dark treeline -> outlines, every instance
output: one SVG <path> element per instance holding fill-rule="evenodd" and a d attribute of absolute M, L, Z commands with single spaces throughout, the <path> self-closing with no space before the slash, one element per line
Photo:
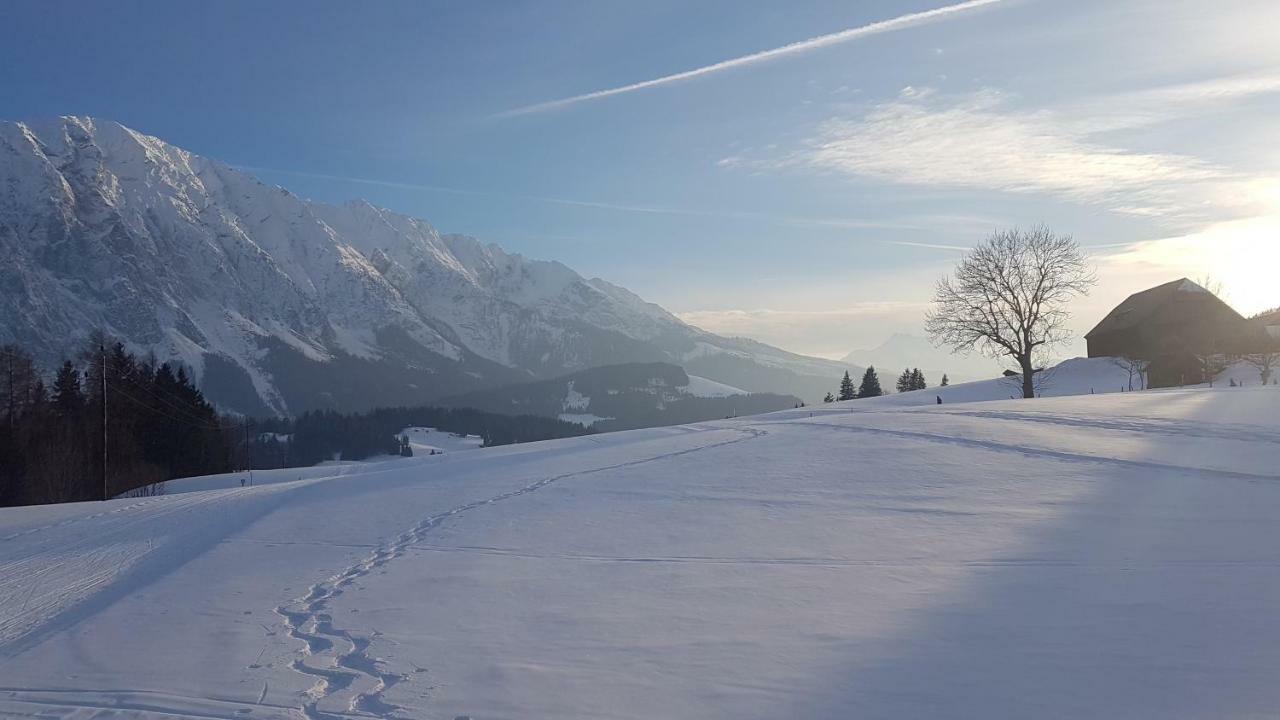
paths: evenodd
<path fill-rule="evenodd" d="M 928 385 L 924 374 L 917 368 L 905 369 L 896 382 L 896 389 L 898 393 L 902 393 L 927 389 Z"/>
<path fill-rule="evenodd" d="M 479 436 L 489 446 L 581 435 L 591 432 L 582 426 L 544 417 L 502 415 L 465 408 L 389 408 L 356 415 L 317 410 L 298 417 L 255 420 L 221 415 L 207 402 L 184 367 L 132 355 L 122 345 L 97 334 L 74 360 L 65 360 L 51 377 L 42 376 L 29 353 L 13 345 L 0 346 L 0 506 L 98 500 L 130 492 L 149 494 L 163 491 L 163 482 L 174 478 L 229 472 L 247 467 L 264 468 L 304 466 L 331 459 L 357 460 L 384 454 L 406 454 L 398 435 L 406 427 L 423 426 L 454 433 Z"/>
<path fill-rule="evenodd" d="M 844 374 L 839 385 L 838 395 L 827 394 L 824 398 L 824 402 L 829 403 L 837 401 L 843 401 L 879 397 L 886 394 L 881 385 L 878 374 L 874 366 L 869 366 L 864 372 L 861 382 L 856 388 L 847 370 Z M 923 374 L 916 370 L 914 376 L 909 369 L 905 374 L 911 385 L 910 389 L 922 389 L 927 386 Z M 899 391 L 903 391 L 903 382 L 900 378 L 898 387 Z"/>
<path fill-rule="evenodd" d="M 357 460 L 384 454 L 402 454 L 399 435 L 407 427 L 431 427 L 440 431 L 482 437 L 485 447 L 583 435 L 592 432 L 579 424 L 533 415 L 508 416 L 466 408 L 427 407 L 412 408 L 382 408 L 359 414 L 345 414 L 329 411 L 308 412 L 291 421 L 279 421 L 269 430 L 289 435 L 286 443 L 280 443 L 274 434 L 256 434 L 254 453 L 255 465 L 261 455 L 271 452 L 273 444 L 285 445 L 284 457 L 288 466 L 303 466 L 334 459 Z"/>
<path fill-rule="evenodd" d="M 31 356 L 15 345 L 0 346 L 0 506 L 102 499 L 177 477 L 228 471 L 231 467 L 234 432 L 196 388 L 184 368 L 135 357 L 118 344 L 96 336 L 75 360 L 65 360 L 48 383 L 38 372 Z"/>

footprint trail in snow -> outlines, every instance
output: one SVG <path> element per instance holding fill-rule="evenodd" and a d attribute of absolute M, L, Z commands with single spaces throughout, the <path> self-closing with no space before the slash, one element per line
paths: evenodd
<path fill-rule="evenodd" d="M 294 671 L 315 679 L 301 708 L 303 715 L 310 720 L 343 720 L 353 714 L 385 718 L 408 718 L 403 709 L 386 701 L 382 694 L 409 676 L 387 670 L 383 661 L 368 652 L 373 638 L 359 636 L 335 626 L 330 612 L 330 603 L 355 582 L 398 558 L 445 521 L 477 509 L 534 492 L 560 480 L 644 464 L 733 444 L 765 435 L 768 431 L 752 428 L 734 428 L 741 436 L 684 450 L 543 478 L 520 488 L 466 504 L 432 515 L 380 546 L 360 561 L 311 586 L 307 595 L 273 609 L 283 620 L 290 637 L 301 642 L 300 654 L 289 664 Z"/>

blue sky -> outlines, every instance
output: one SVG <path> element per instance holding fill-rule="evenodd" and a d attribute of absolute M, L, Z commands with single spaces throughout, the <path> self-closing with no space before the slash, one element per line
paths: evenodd
<path fill-rule="evenodd" d="M 918 332 L 932 283 L 968 247 L 996 228 L 1044 223 L 1094 248 L 1102 283 L 1075 311 L 1082 331 L 1126 293 L 1187 274 L 1216 276 L 1232 302 L 1246 312 L 1280 304 L 1272 283 L 1280 258 L 1280 42 L 1280 4 L 1264 2 L 990 0 L 984 3 L 904 2 L 537 2 L 7 2 L 0 10 L 0 118 L 18 120 L 73 113 L 111 119 L 231 164 L 313 199 L 336 202 L 357 198 L 427 219 L 443 231 L 461 232 L 620 283 L 711 330 L 753 336 L 797 351 L 832 356 L 875 344 L 894 331 Z M 715 64 L 886 21 L 883 26 L 717 69 Z M 699 75 L 573 102 L 557 101 L 711 67 Z"/>

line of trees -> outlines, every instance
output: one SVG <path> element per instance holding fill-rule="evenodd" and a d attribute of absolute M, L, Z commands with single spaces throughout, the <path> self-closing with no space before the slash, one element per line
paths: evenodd
<path fill-rule="evenodd" d="M 924 375 L 917 367 L 910 369 L 905 369 L 896 382 L 896 390 L 900 393 L 927 389 L 928 385 Z"/>
<path fill-rule="evenodd" d="M 873 365 L 865 370 L 860 383 L 856 388 L 850 375 L 847 370 L 842 378 L 837 397 L 828 392 L 824 398 L 824 402 L 828 403 L 836 401 L 840 401 L 878 397 L 886 394 L 881 386 L 877 371 Z"/>
<path fill-rule="evenodd" d="M 183 367 L 131 355 L 120 343 L 110 343 L 100 335 L 92 338 L 77 358 L 64 360 L 48 385 L 38 371 L 31 355 L 13 344 L 0 348 L 0 506 L 104 499 L 180 476 L 225 472 L 231 468 L 235 429 L 202 395 Z"/>
<path fill-rule="evenodd" d="M 539 416 L 510 416 L 464 408 L 386 408 L 356 415 L 325 411 L 307 413 L 298 418 L 269 418 L 262 421 L 221 414 L 206 400 L 184 366 L 132 355 L 123 345 L 95 332 L 75 359 L 65 359 L 50 378 L 42 375 L 30 353 L 15 345 L 0 346 L 0 506 L 101 500 L 127 493 L 159 494 L 166 480 L 242 469 L 306 466 L 330 459 L 361 460 L 372 456 L 412 454 L 399 434 L 407 427 L 424 426 L 482 438 L 485 446 L 576 436 L 593 432 L 582 425 Z"/>

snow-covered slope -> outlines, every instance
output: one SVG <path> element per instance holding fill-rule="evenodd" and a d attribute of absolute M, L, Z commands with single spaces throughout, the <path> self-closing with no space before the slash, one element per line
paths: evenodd
<path fill-rule="evenodd" d="M 1136 373 L 1131 377 L 1123 362 L 1114 358 L 1072 358 L 1053 366 L 1036 375 L 1036 392 L 1039 397 L 1058 397 L 1080 395 L 1117 393 L 1144 389 L 1143 378 Z M 1001 377 L 987 380 L 968 382 L 863 400 L 847 401 L 836 405 L 847 406 L 903 407 L 936 404 L 939 397 L 944 404 L 977 402 L 1021 398 L 1021 377 Z M 1228 385 L 1232 381 L 1244 386 L 1261 384 L 1259 372 L 1247 363 L 1239 362 L 1225 369 L 1214 382 L 1218 385 Z"/>
<path fill-rule="evenodd" d="M 30 347 L 46 366 L 74 352 L 93 328 L 121 338 L 135 351 L 183 361 L 195 370 L 207 392 L 223 406 L 256 412 L 411 403 L 440 395 L 612 363 L 697 358 L 702 376 L 758 390 L 805 394 L 843 372 L 843 366 L 697 330 L 633 294 L 599 279 L 586 279 L 559 263 L 530 260 L 462 235 L 441 235 L 427 223 L 357 202 L 336 206 L 313 203 L 230 168 L 111 122 L 68 117 L 37 123 L 0 122 L 0 301 L 0 340 Z"/>
<path fill-rule="evenodd" d="M 692 395 L 700 397 L 724 397 L 742 394 L 746 394 L 745 390 L 694 375 L 689 375 L 685 391 Z"/>
<path fill-rule="evenodd" d="M 433 451 L 437 453 L 456 452 L 479 449 L 483 447 L 483 440 L 480 436 L 471 435 L 459 436 L 458 434 L 439 430 L 435 428 L 411 427 L 404 430 L 402 435 L 408 438 L 410 445 L 415 456 L 428 455 Z"/>
<path fill-rule="evenodd" d="M 641 720 L 699 718 L 1041 718 L 1240 719 L 1270 717 L 1280 700 L 1273 669 L 1280 665 L 1280 563 L 1280 389 L 1257 387 L 1144 392 L 907 408 L 851 404 L 789 410 L 766 416 L 336 467 L 293 482 L 103 503 L 0 510 L 0 716 L 54 718 L 529 718 Z"/>
<path fill-rule="evenodd" d="M 1072 358 L 1037 374 L 1036 390 L 1039 397 L 1054 397 L 1122 392 L 1129 389 L 1129 373 L 1111 358 Z M 840 405 L 852 403 L 858 406 L 869 404 L 898 407 L 934 404 L 940 396 L 945 404 L 1022 398 L 1021 376 L 951 384 L 945 387 L 931 387 L 921 391 L 893 394 L 871 399 L 848 401 Z M 1134 378 L 1134 389 L 1142 390 L 1141 379 Z M 886 377 L 881 376 L 882 384 Z"/>

